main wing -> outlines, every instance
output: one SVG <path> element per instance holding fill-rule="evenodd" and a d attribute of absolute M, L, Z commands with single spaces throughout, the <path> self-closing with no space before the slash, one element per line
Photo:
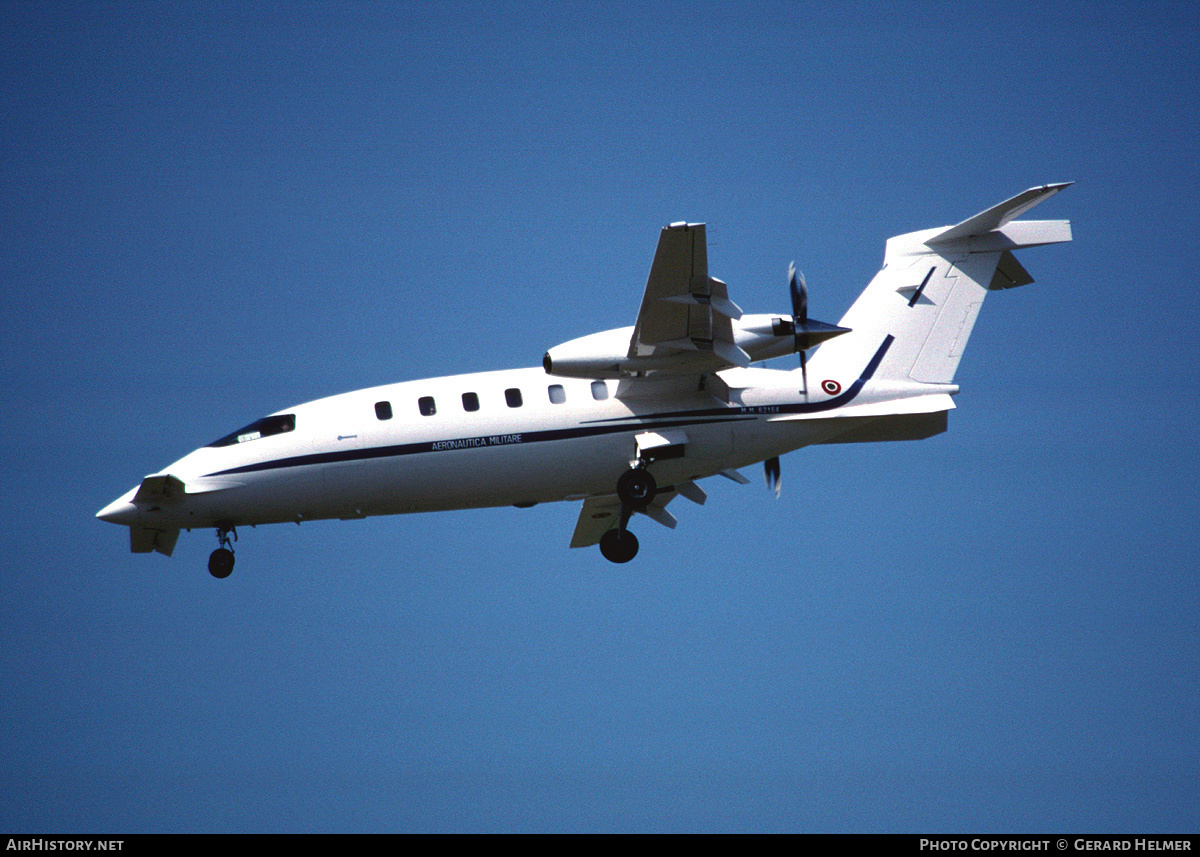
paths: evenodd
<path fill-rule="evenodd" d="M 705 224 L 674 223 L 662 229 L 637 320 L 629 343 L 628 358 L 652 371 L 666 371 L 683 374 L 701 374 L 735 366 L 745 367 L 751 364 L 750 355 L 736 344 L 732 321 L 742 317 L 742 310 L 728 298 L 726 283 L 708 275 L 706 233 Z"/>
<path fill-rule="evenodd" d="M 729 298 L 725 282 L 709 276 L 705 224 L 674 223 L 662 229 L 635 326 L 598 332 L 549 348 L 542 361 L 547 374 L 569 377 L 635 379 L 647 376 L 710 376 L 719 371 L 789 354 L 843 331 L 817 322 L 805 321 L 803 344 L 797 332 L 795 316 L 745 315 Z M 820 329 L 819 339 L 813 337 L 816 326 Z"/>

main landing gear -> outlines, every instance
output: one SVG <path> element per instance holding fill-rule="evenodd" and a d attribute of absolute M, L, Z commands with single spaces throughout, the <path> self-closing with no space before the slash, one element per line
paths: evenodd
<path fill-rule="evenodd" d="M 653 500 L 657 492 L 656 480 L 646 467 L 646 462 L 642 461 L 635 467 L 622 474 L 617 483 L 617 495 L 623 505 L 618 526 L 609 530 L 601 537 L 599 545 L 602 555 L 611 562 L 624 563 L 633 559 L 637 554 L 639 547 L 638 539 L 627 529 L 627 522 L 633 513 L 645 510 Z"/>
<path fill-rule="evenodd" d="M 612 563 L 624 563 L 633 559 L 638 552 L 639 544 L 635 535 L 627 530 L 623 524 L 615 528 L 608 530 L 601 538 L 599 545 L 602 555 Z"/>
<path fill-rule="evenodd" d="M 617 494 L 624 507 L 636 512 L 644 510 L 653 499 L 657 491 L 656 480 L 643 463 L 622 474 L 617 483 Z"/>
<path fill-rule="evenodd" d="M 216 578 L 221 579 L 228 577 L 234 569 L 235 557 L 231 544 L 237 540 L 236 528 L 231 525 L 217 525 L 217 535 L 220 545 L 218 549 L 214 550 L 210 556 L 208 567 L 210 574 Z M 232 532 L 232 542 L 229 536 Z"/>

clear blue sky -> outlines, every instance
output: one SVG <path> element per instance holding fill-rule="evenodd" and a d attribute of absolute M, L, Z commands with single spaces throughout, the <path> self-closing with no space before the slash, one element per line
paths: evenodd
<path fill-rule="evenodd" d="M 4 284 L 0 497 L 10 522 L 0 596 L 0 829 L 38 831 L 1174 831 L 1200 828 L 1200 584 L 1195 562 L 1200 93 L 1200 19 L 1182 3 L 707 4 L 29 3 L 0 4 L 0 242 Z M 1076 180 L 1036 215 L 1073 220 L 1076 242 L 1022 255 L 1037 283 L 988 299 L 958 375 L 962 390 L 947 434 L 916 444 L 818 447 L 784 457 L 784 497 L 718 480 L 704 508 L 683 504 L 676 531 L 641 522 L 642 553 L 627 567 L 567 547 L 578 509 L 566 504 L 244 530 L 233 577 L 215 582 L 204 569 L 213 534 L 184 534 L 173 558 L 129 554 L 125 530 L 94 520 L 96 510 L 187 451 L 267 412 L 344 390 L 436 374 L 536 365 L 548 345 L 633 321 L 661 225 L 683 219 L 709 222 L 710 268 L 747 312 L 785 309 L 788 261 L 806 270 L 814 317 L 834 322 L 878 268 L 887 236 L 955 222 L 1034 184 Z"/>

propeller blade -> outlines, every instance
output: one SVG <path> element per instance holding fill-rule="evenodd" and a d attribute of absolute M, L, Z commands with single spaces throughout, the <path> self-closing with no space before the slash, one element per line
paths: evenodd
<path fill-rule="evenodd" d="M 808 299 L 806 282 L 802 272 L 797 272 L 793 261 L 789 266 L 789 285 L 791 296 L 793 315 L 792 321 L 795 351 L 799 354 L 799 359 L 802 375 L 805 396 L 807 399 L 807 374 L 805 349 L 809 346 L 805 340 L 805 329 L 807 325 L 808 309 Z"/>
<path fill-rule="evenodd" d="M 781 496 L 781 472 L 780 459 L 777 457 L 773 457 L 764 461 L 764 472 L 768 488 L 773 490 L 777 499 Z"/>
<path fill-rule="evenodd" d="M 797 272 L 793 261 L 789 266 L 789 284 L 791 295 L 794 321 L 798 329 L 808 322 L 808 300 L 806 282 L 802 272 Z"/>

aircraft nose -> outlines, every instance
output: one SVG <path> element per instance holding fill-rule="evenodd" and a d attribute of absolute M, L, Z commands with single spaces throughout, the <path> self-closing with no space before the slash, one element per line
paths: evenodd
<path fill-rule="evenodd" d="M 111 523 L 131 525 L 138 514 L 138 509 L 129 501 L 133 492 L 129 492 L 111 503 L 99 511 L 95 516 L 99 519 Z"/>

